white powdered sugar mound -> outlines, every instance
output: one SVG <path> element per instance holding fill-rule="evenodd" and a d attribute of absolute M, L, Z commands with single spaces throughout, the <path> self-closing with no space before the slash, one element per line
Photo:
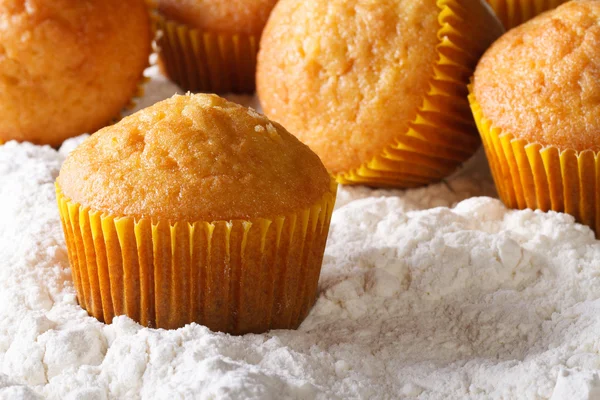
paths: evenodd
<path fill-rule="evenodd" d="M 77 305 L 55 201 L 53 183 L 64 156 L 49 148 L 11 142 L 0 149 L 0 398 L 61 398 L 86 399 L 129 398 L 273 398 L 384 398 L 407 397 L 434 398 L 550 398 L 593 398 L 600 390 L 596 369 L 600 369 L 600 268 L 600 246 L 590 230 L 564 214 L 506 210 L 498 200 L 482 197 L 462 201 L 455 209 L 442 208 L 406 212 L 401 196 L 355 200 L 335 211 L 321 279 L 317 304 L 299 331 L 274 331 L 267 334 L 235 337 L 214 332 L 195 324 L 173 331 L 145 329 L 124 316 L 108 327 L 90 317 Z"/>
<path fill-rule="evenodd" d="M 406 211 L 438 207 L 452 207 L 458 202 L 473 196 L 490 196 L 494 198 L 497 194 L 489 170 L 482 147 L 467 163 L 449 178 L 437 183 L 424 187 L 408 190 L 398 190 L 374 189 L 362 186 L 340 186 L 335 207 L 339 208 L 355 200 L 370 197 L 395 197 L 401 200 L 401 208 Z"/>
<path fill-rule="evenodd" d="M 447 182 L 409 191 L 374 191 L 364 188 L 343 188 L 334 214 L 315 307 L 299 330 L 236 337 L 214 332 L 196 324 L 170 331 L 144 328 L 122 315 L 109 326 L 96 321 L 77 305 L 52 184 L 67 153 L 81 141 L 79 137 L 67 143 L 59 153 L 50 148 L 12 142 L 0 147 L 0 399 L 9 399 L 277 399 L 382 399 L 405 398 L 436 399 L 597 399 L 600 395 L 600 245 L 591 231 L 565 214 L 507 210 L 497 199 L 477 196 L 494 193 L 482 154 Z"/>

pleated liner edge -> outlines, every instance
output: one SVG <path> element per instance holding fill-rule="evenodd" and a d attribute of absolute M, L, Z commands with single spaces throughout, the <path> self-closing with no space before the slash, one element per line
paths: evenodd
<path fill-rule="evenodd" d="M 510 29 L 538 15 L 543 12 L 557 7 L 567 1 L 565 0 L 486 0 L 491 6 L 500 20 L 501 20 L 506 29 Z"/>
<path fill-rule="evenodd" d="M 159 53 L 159 63 L 164 73 L 184 90 L 195 92 L 226 93 L 254 93 L 255 85 L 256 62 L 260 37 L 253 35 L 231 34 L 222 34 L 194 29 L 159 15 L 158 22 L 158 27 L 162 34 L 158 39 Z"/>
<path fill-rule="evenodd" d="M 177 328 L 191 322 L 199 322 L 212 330 L 238 334 L 263 332 L 272 329 L 295 329 L 304 320 L 316 299 L 317 285 L 338 185 L 332 182 L 331 190 L 310 208 L 288 216 L 265 219 L 207 222 L 156 222 L 146 218 L 116 217 L 82 207 L 66 198 L 56 185 L 57 198 L 78 300 L 81 306 L 99 320 L 109 324 L 116 315 L 126 315 L 145 326 L 157 328 Z"/>
<path fill-rule="evenodd" d="M 543 146 L 538 143 L 529 143 L 522 139 L 517 139 L 513 134 L 496 127 L 483 114 L 482 110 L 473 93 L 471 84 L 469 100 L 477 124 L 499 196 L 507 207 L 517 209 L 539 209 L 545 211 L 550 210 L 567 213 L 574 216 L 577 221 L 589 226 L 598 234 L 600 230 L 600 180 L 600 154 L 589 150 L 578 152 L 571 149 L 561 150 L 553 146 Z"/>
<path fill-rule="evenodd" d="M 467 87 L 472 71 L 472 67 L 479 58 L 471 39 L 462 34 L 453 24 L 456 21 L 467 21 L 466 12 L 457 0 L 438 0 L 437 4 L 440 9 L 438 19 L 440 27 L 437 34 L 439 42 L 437 46 L 439 57 L 433 68 L 433 76 L 430 82 L 430 88 L 409 127 L 408 131 L 399 134 L 391 144 L 384 148 L 381 153 L 359 167 L 336 176 L 338 183 L 407 188 L 421 186 L 447 177 L 479 148 L 480 142 L 467 100 Z"/>

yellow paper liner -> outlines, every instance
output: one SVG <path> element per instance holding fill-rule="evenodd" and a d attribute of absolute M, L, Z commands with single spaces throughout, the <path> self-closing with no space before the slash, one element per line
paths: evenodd
<path fill-rule="evenodd" d="M 116 217 L 91 210 L 67 199 L 57 185 L 57 198 L 78 300 L 81 306 L 99 320 L 109 324 L 116 315 L 126 315 L 145 326 L 157 328 L 177 328 L 196 321 L 214 330 L 237 334 L 265 332 L 270 329 L 296 329 L 308 314 L 316 298 L 317 287 L 337 186 L 332 180 L 331 190 L 310 208 L 280 218 L 208 222 L 157 222 L 146 218 Z"/>
<path fill-rule="evenodd" d="M 163 72 L 173 81 L 186 91 L 218 93 L 243 93 L 252 94 L 255 90 L 255 78 L 258 47 L 260 38 L 258 36 L 238 34 L 232 35 L 215 33 L 194 29 L 163 17 L 158 17 L 158 26 L 162 33 L 158 40 L 159 52 L 159 64 Z"/>
<path fill-rule="evenodd" d="M 510 29 L 534 17 L 543 12 L 557 7 L 568 0 L 487 0 L 506 29 Z"/>
<path fill-rule="evenodd" d="M 439 41 L 437 47 L 439 58 L 433 68 L 433 76 L 430 82 L 430 88 L 409 127 L 408 131 L 401 134 L 377 156 L 354 170 L 336 175 L 338 183 L 409 188 L 424 185 L 447 177 L 479 148 L 480 142 L 467 100 L 467 86 L 473 68 L 479 57 L 481 50 L 453 24 L 457 21 L 468 21 L 467 12 L 458 0 L 438 0 L 437 4 L 440 9 L 438 17 L 440 27 L 437 34 Z"/>
<path fill-rule="evenodd" d="M 561 150 L 552 146 L 543 146 L 538 143 L 529 143 L 522 139 L 518 139 L 511 133 L 503 131 L 485 117 L 470 87 L 469 100 L 482 140 L 499 196 L 507 207 L 517 209 L 539 209 L 545 211 L 553 210 L 573 215 L 577 221 L 591 227 L 596 233 L 600 233 L 600 153 L 589 150 L 580 152 L 571 149 Z"/>

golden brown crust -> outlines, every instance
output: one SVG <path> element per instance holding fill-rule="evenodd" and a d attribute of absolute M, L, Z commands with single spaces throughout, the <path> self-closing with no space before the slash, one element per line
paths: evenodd
<path fill-rule="evenodd" d="M 87 132 L 94 132 L 114 119 L 136 93 L 151 50 L 151 28 L 148 10 L 144 0 L 107 0 L 97 1 L 65 0 L 0 0 L 0 140 L 26 140 L 42 144 L 58 145 L 66 138 Z"/>
<path fill-rule="evenodd" d="M 600 2 L 595 0 L 581 0 L 567 3 L 528 22 L 510 31 L 493 45 L 481 60 L 474 77 L 474 93 L 485 117 L 497 127 L 529 142 L 579 151 L 590 149 L 600 152 Z"/>
<path fill-rule="evenodd" d="M 278 121 L 320 155 L 327 168 L 334 173 L 342 173 L 358 167 L 378 154 L 398 136 L 406 131 L 430 86 L 434 65 L 439 56 L 437 51 L 440 8 L 435 0 L 382 0 L 377 2 L 362 0 L 318 0 L 307 2 L 282 0 L 275 8 L 264 32 L 258 59 L 257 88 L 266 115 Z M 459 3 L 474 18 L 463 25 L 465 36 L 485 45 L 499 35 L 502 29 L 490 10 L 478 0 L 466 0 Z"/>
<path fill-rule="evenodd" d="M 259 36 L 262 31 L 273 8 L 278 0 L 163 0 L 159 0 L 159 10 L 161 14 L 168 18 L 198 29 L 214 32 L 231 34 L 240 33 Z"/>
<path fill-rule="evenodd" d="M 252 111 L 214 95 L 175 96 L 154 105 L 94 134 L 69 156 L 62 167 L 57 183 L 67 198 L 92 209 L 118 216 L 130 216 L 175 221 L 214 221 L 277 217 L 307 208 L 318 202 L 330 188 L 330 177 L 317 156 L 279 125 Z"/>

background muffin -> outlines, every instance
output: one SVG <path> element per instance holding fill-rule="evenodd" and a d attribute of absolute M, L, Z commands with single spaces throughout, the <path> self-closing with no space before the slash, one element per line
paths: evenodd
<path fill-rule="evenodd" d="M 496 42 L 483 57 L 476 70 L 470 98 L 500 196 L 509 207 L 562 211 L 572 214 L 580 221 L 600 231 L 600 216 L 598 192 L 600 177 L 600 164 L 597 159 L 600 148 L 600 30 L 600 2 L 593 0 L 581 0 L 567 3 L 512 30 Z"/>
<path fill-rule="evenodd" d="M 110 123 L 131 100 L 138 91 L 151 49 L 152 33 L 148 8 L 143 0 L 122 1 L 118 0 L 34 0 L 26 1 L 0 0 L 0 141 L 17 140 L 57 146 L 66 138 L 94 131 Z"/>
<path fill-rule="evenodd" d="M 545 11 L 555 8 L 561 4 L 566 2 L 568 0 L 486 0 L 493 8 L 499 18 L 507 29 L 514 27 L 524 22 Z"/>
<path fill-rule="evenodd" d="M 266 115 L 280 122 L 321 157 L 325 165 L 342 183 L 405 187 L 423 185 L 447 176 L 476 150 L 480 144 L 467 100 L 467 83 L 479 57 L 491 42 L 501 34 L 502 27 L 489 8 L 478 0 L 452 1 L 381 0 L 377 2 L 362 0 L 318 0 L 307 2 L 282 0 L 275 8 L 264 32 L 258 61 L 257 90 Z"/>
<path fill-rule="evenodd" d="M 185 90 L 221 93 L 233 92 L 240 93 L 254 93 L 255 83 L 256 55 L 261 34 L 276 0 L 159 0 L 159 10 L 163 17 L 159 23 L 164 35 L 159 39 L 160 53 L 160 64 L 164 73 Z"/>
<path fill-rule="evenodd" d="M 116 315 L 125 314 L 146 326 L 173 328 L 195 321 L 217 330 L 232 333 L 262 332 L 271 328 L 296 328 L 306 316 L 314 301 L 336 188 L 318 157 L 279 125 L 249 110 L 213 95 L 174 96 L 94 134 L 66 159 L 57 182 L 57 192 L 79 303 L 98 319 L 108 322 Z"/>

